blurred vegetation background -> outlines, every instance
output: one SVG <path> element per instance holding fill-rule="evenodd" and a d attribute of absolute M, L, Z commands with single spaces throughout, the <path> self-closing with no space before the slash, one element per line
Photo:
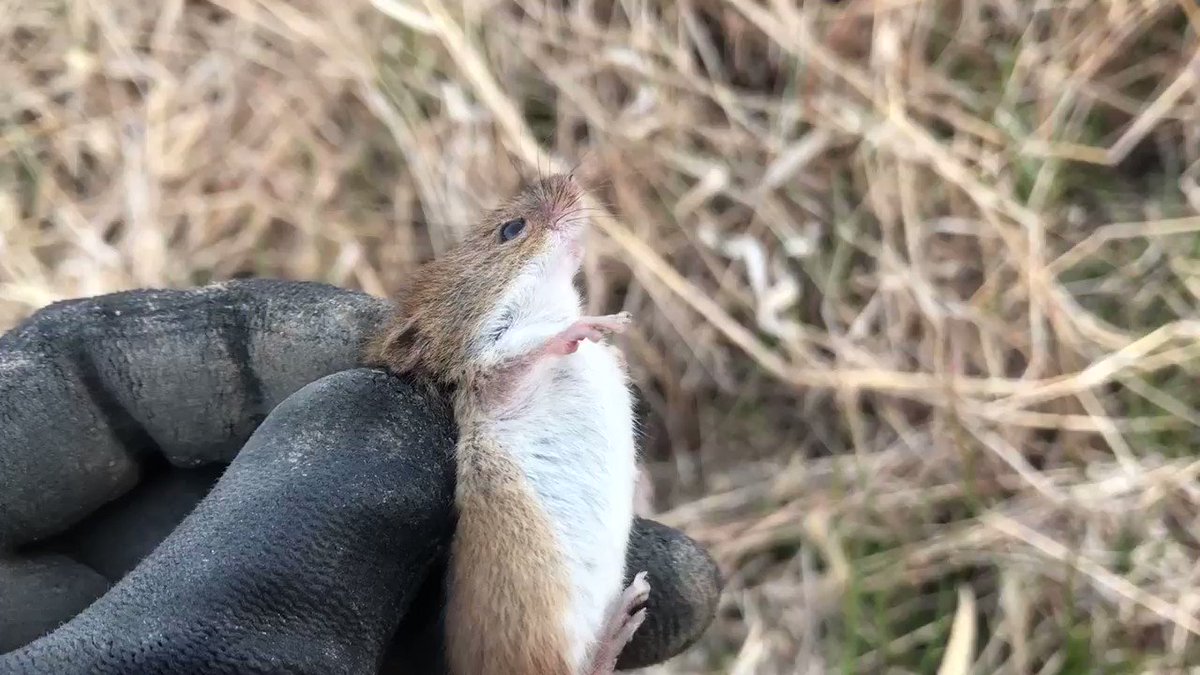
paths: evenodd
<path fill-rule="evenodd" d="M 625 344 L 646 404 L 646 458 L 655 478 L 657 517 L 708 544 L 730 584 L 719 615 L 700 645 L 654 673 L 1168 673 L 1200 662 L 1200 385 L 1200 6 L 1193 0 L 676 0 L 480 0 L 442 3 L 422 0 L 0 0 L 0 329 L 54 300 L 143 286 L 187 286 L 247 275 L 319 280 L 387 296 L 414 266 L 445 249 L 474 217 L 530 177 L 581 161 L 604 207 L 583 276 L 594 308 L 631 311 L 638 320 Z"/>

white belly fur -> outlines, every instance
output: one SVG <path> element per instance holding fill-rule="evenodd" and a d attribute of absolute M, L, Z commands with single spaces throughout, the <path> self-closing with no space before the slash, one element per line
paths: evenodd
<path fill-rule="evenodd" d="M 569 571 L 572 588 L 572 600 L 564 620 L 571 639 L 575 663 L 581 665 L 602 628 L 612 599 L 621 591 L 625 572 L 625 553 L 633 515 L 633 500 L 636 477 L 636 445 L 628 378 L 611 346 L 583 341 L 575 354 L 547 361 L 533 379 L 534 383 L 505 418 L 490 420 L 498 441 L 515 456 L 552 524 Z"/>

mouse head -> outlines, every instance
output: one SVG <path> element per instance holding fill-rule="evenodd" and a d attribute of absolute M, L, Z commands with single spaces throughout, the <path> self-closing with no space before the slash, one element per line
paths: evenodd
<path fill-rule="evenodd" d="M 440 380 L 455 382 L 481 361 L 515 324 L 539 314 L 539 304 L 568 301 L 579 302 L 572 283 L 581 263 L 587 218 L 582 202 L 583 190 L 570 175 L 554 175 L 535 182 L 478 221 L 456 247 L 417 270 L 400 304 L 397 319 L 373 348 L 375 361 L 398 373 L 419 371 Z"/>

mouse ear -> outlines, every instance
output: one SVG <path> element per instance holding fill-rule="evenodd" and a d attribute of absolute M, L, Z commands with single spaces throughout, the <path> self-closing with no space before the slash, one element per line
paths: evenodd
<path fill-rule="evenodd" d="M 418 340 L 417 321 L 415 315 L 405 317 L 397 317 L 382 334 L 378 336 L 368 351 L 370 356 L 368 365 L 385 367 L 396 374 L 408 373 L 416 368 L 422 357 L 421 345 Z"/>

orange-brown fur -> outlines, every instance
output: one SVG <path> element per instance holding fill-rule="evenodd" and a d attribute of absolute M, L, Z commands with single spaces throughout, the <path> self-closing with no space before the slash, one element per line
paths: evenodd
<path fill-rule="evenodd" d="M 570 598 L 564 564 L 555 548 L 550 523 L 537 505 L 518 465 L 500 448 L 483 435 L 471 435 L 459 443 L 459 525 L 452 548 L 448 590 L 446 643 L 449 669 L 455 675 L 572 675 L 574 669 L 566 660 L 568 645 L 559 620 Z"/>
<path fill-rule="evenodd" d="M 398 373 L 415 373 L 429 379 L 456 386 L 456 410 L 461 434 L 457 450 L 458 481 L 456 496 L 459 520 L 451 553 L 446 620 L 447 657 L 452 675 L 573 675 L 573 665 L 567 662 L 568 646 L 562 619 L 570 597 L 566 568 L 557 551 L 551 526 L 514 458 L 475 425 L 476 414 L 492 403 L 498 381 L 506 388 L 509 377 L 475 367 L 470 358 L 470 341 L 524 262 L 546 245 L 546 226 L 577 208 L 582 193 L 571 178 L 557 175 L 536 184 L 484 218 L 455 249 L 417 270 L 392 322 L 367 349 L 366 361 Z M 502 223 L 521 216 L 533 230 L 524 239 L 502 246 L 496 234 Z"/>

